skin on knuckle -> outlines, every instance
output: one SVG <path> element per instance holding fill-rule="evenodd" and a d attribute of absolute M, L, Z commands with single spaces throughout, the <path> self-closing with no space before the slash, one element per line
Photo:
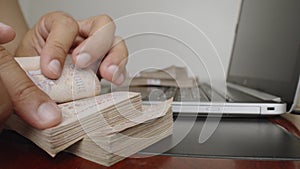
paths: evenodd
<path fill-rule="evenodd" d="M 10 55 L 8 51 L 2 46 L 0 46 L 0 56 L 1 60 L 2 58 L 8 56 L 6 55 Z"/>
<path fill-rule="evenodd" d="M 42 36 L 44 40 L 46 40 L 49 34 L 53 29 L 55 27 L 59 27 L 59 29 L 65 29 L 71 33 L 76 34 L 78 33 L 79 27 L 79 26 L 75 20 L 71 16 L 66 13 L 60 11 L 56 11 L 54 12 L 50 12 L 40 18 L 38 22 L 35 25 L 33 29 L 34 29 L 37 34 L 36 37 L 41 36 Z M 38 34 L 42 33 L 41 34 L 41 35 Z"/>
<path fill-rule="evenodd" d="M 79 30 L 79 27 L 77 23 L 73 18 L 69 17 L 65 17 L 63 21 L 62 20 L 62 24 L 65 24 L 65 27 L 70 29 L 69 30 L 69 31 L 73 31 L 72 32 L 77 34 Z"/>
<path fill-rule="evenodd" d="M 105 14 L 101 15 L 99 15 L 101 16 L 97 18 L 98 20 L 98 22 L 103 23 L 105 24 L 103 25 L 109 25 L 109 28 L 114 30 L 115 32 L 116 26 L 113 20 L 109 15 Z"/>
<path fill-rule="evenodd" d="M 77 33 L 79 29 L 79 27 L 76 20 L 69 15 L 65 13 L 62 13 L 60 17 L 61 19 L 59 21 L 61 25 L 62 23 L 65 27 L 69 28 L 69 31 L 72 31 Z"/>
<path fill-rule="evenodd" d="M 101 15 L 100 15 L 99 19 L 100 17 L 101 20 L 107 22 L 105 23 L 113 22 L 113 20 L 109 15 L 105 14 Z"/>
<path fill-rule="evenodd" d="M 17 100 L 19 99 L 23 99 L 24 94 L 28 95 L 27 94 L 32 88 L 36 86 L 28 79 L 27 78 L 20 80 L 20 79 L 13 84 L 12 88 L 15 89 L 15 90 L 11 92 L 13 96 L 11 96 L 13 101 L 13 99 Z M 13 57 L 9 54 L 9 52 L 4 49 L 6 48 L 0 47 L 0 71 L 3 72 L 7 72 L 14 71 L 15 69 L 15 64 L 12 62 L 15 62 Z"/>
<path fill-rule="evenodd" d="M 69 28 L 68 31 L 78 32 L 79 28 L 79 27 L 75 19 L 68 14 L 64 12 L 60 11 L 54 11 L 56 12 L 51 12 L 44 16 L 45 21 L 46 20 L 50 19 L 48 20 L 53 23 L 57 23 L 59 25 L 64 25 L 64 27 Z"/>
<path fill-rule="evenodd" d="M 37 99 L 33 97 L 36 96 L 38 90 L 34 83 L 29 80 L 23 80 L 25 81 L 20 81 L 15 84 L 14 88 L 16 89 L 12 97 L 12 101 L 14 105 L 17 105 L 21 103 L 24 104 L 24 103 L 28 103 L 32 100 Z"/>
<path fill-rule="evenodd" d="M 52 49 L 58 53 L 59 53 L 59 56 L 65 56 L 67 55 L 69 51 L 68 51 L 66 46 L 61 42 L 57 40 L 55 40 L 51 42 L 51 45 L 49 45 Z"/>
<path fill-rule="evenodd" d="M 11 64 L 14 60 L 12 56 L 4 47 L 0 46 L 0 71 L 12 70 L 10 68 L 12 64 Z"/>

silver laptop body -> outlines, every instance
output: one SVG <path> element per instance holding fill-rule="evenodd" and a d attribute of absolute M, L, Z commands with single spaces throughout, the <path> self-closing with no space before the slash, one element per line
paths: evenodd
<path fill-rule="evenodd" d="M 172 107 L 174 112 L 178 112 L 186 114 L 213 113 L 217 114 L 272 115 L 276 115 L 292 111 L 298 97 L 299 89 L 300 53 L 300 0 L 294 0 L 286 1 L 280 0 L 242 0 L 239 19 L 236 29 L 236 32 L 227 79 L 227 92 L 217 90 L 219 89 L 211 89 L 209 84 L 202 84 L 194 90 L 197 96 L 195 100 L 180 98 L 174 101 Z M 156 102 L 155 99 L 143 100 L 143 104 L 151 104 Z M 215 99 L 204 98 L 213 95 Z M 181 93 L 185 91 L 180 89 L 176 91 Z M 149 95 L 149 87 L 147 95 Z"/>

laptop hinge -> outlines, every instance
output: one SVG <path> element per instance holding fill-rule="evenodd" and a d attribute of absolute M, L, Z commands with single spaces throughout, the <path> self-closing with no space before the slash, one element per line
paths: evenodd
<path fill-rule="evenodd" d="M 256 97 L 263 100 L 270 101 L 278 102 L 278 103 L 282 102 L 282 99 L 280 97 L 276 96 L 266 93 L 253 89 L 242 86 L 236 84 L 230 83 L 228 81 L 227 86 L 235 89 L 248 94 Z"/>

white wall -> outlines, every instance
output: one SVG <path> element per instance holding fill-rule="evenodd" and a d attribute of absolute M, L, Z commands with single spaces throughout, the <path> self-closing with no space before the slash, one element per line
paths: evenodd
<path fill-rule="evenodd" d="M 192 0 L 188 1 L 176 0 L 153 0 L 149 1 L 137 0 L 116 1 L 84 0 L 28 0 L 20 2 L 26 18 L 30 26 L 34 24 L 40 16 L 50 11 L 64 11 L 79 19 L 85 18 L 89 16 L 97 15 L 105 13 L 111 16 L 117 24 L 117 34 L 121 35 L 125 39 L 130 53 L 128 67 L 129 72 L 133 74 L 145 68 L 153 67 L 158 68 L 162 68 L 172 64 L 179 65 L 184 65 L 191 69 L 191 74 L 198 75 L 200 79 L 208 79 L 207 71 L 214 79 L 222 79 L 227 70 L 234 36 L 235 27 L 237 20 L 240 4 L 240 0 Z M 220 58 L 220 63 L 217 57 L 214 47 L 218 53 Z M 224 67 L 222 70 L 222 63 Z"/>

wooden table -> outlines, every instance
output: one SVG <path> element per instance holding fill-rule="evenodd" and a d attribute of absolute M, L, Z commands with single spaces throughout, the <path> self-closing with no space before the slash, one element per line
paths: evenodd
<path fill-rule="evenodd" d="M 26 139 L 13 132 L 8 131 L 4 131 L 0 136 L 0 169 L 16 169 L 20 168 L 25 169 L 88 169 L 101 169 L 105 167 L 65 152 L 60 153 L 54 158 L 51 157 L 32 143 Z M 213 169 L 234 169 L 238 168 L 245 169 L 289 169 L 300 168 L 300 161 L 280 161 L 252 160 L 230 159 L 195 158 L 167 156 L 160 155 L 158 156 L 148 157 L 134 156 L 137 158 L 128 158 L 110 167 L 116 169 L 157 169 L 202 169 L 210 168 Z M 290 130 L 295 130 L 291 124 L 280 118 L 271 118 L 270 120 L 275 123 L 280 124 L 284 127 Z"/>

